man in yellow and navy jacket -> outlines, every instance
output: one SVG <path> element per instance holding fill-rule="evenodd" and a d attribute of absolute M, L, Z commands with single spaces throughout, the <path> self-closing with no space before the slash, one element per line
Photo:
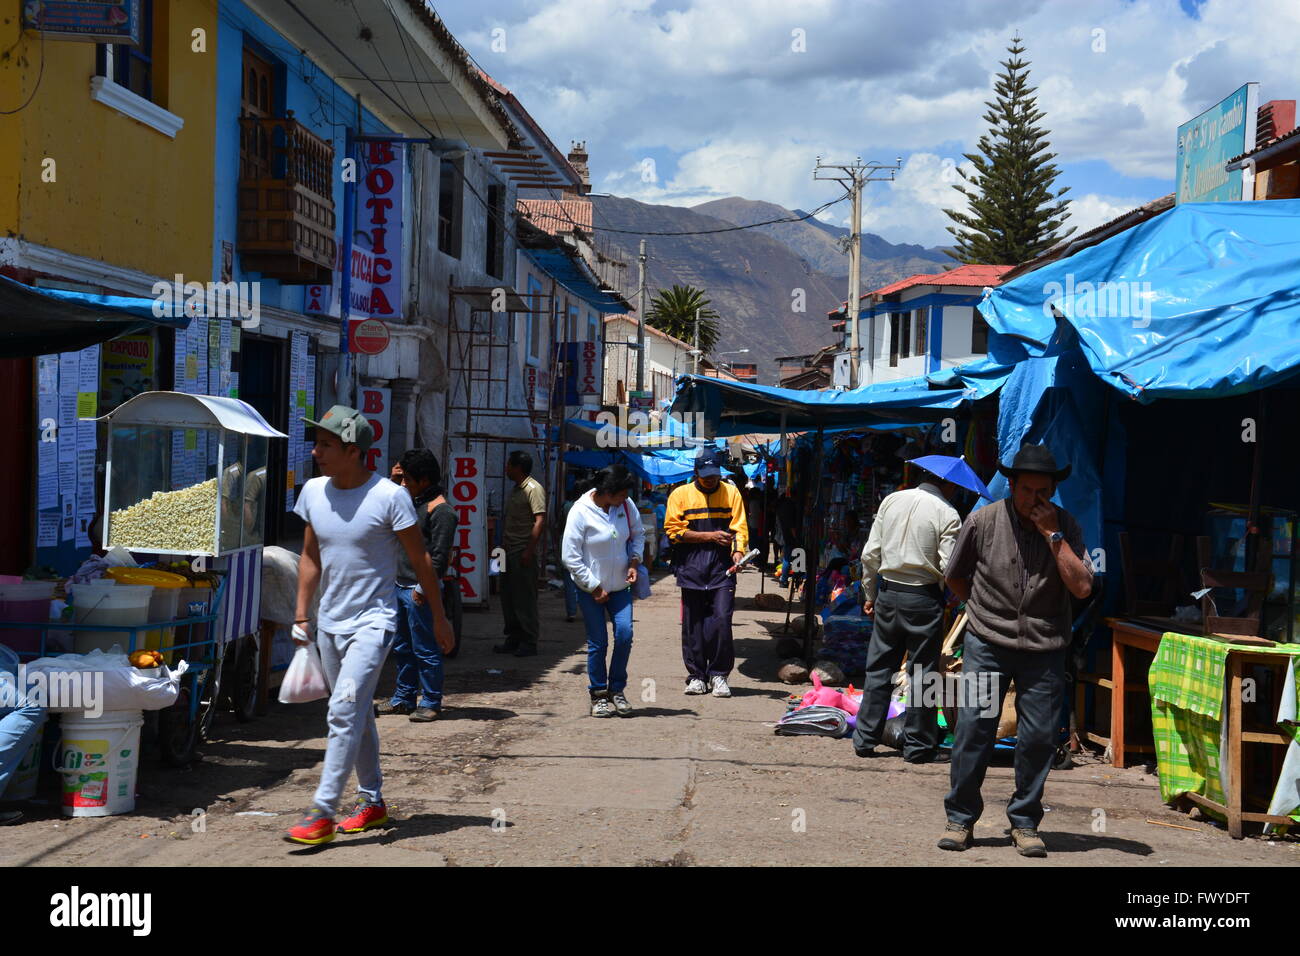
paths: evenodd
<path fill-rule="evenodd" d="M 732 623 L 736 578 L 725 573 L 748 551 L 748 533 L 743 497 L 734 484 L 720 480 L 726 452 L 706 447 L 694 461 L 695 479 L 672 490 L 667 503 L 663 529 L 673 547 L 673 564 L 681 596 L 683 658 L 688 674 L 686 694 L 704 694 L 711 690 L 714 697 L 732 696 L 726 679 L 734 665 Z"/>

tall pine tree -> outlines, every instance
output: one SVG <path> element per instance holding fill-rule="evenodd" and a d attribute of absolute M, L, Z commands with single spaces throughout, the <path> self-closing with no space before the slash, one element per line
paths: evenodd
<path fill-rule="evenodd" d="M 1074 231 L 1074 226 L 1061 233 L 1068 214 L 1063 196 L 1069 187 L 1053 192 L 1054 183 L 1061 170 L 1051 162 L 1057 154 L 1048 152 L 1047 130 L 1036 125 L 1046 114 L 1037 107 L 1034 87 L 1027 86 L 1029 62 L 1020 57 L 1026 51 L 1016 35 L 1008 48 L 1009 58 L 1001 63 L 1003 71 L 997 76 L 994 89 L 997 100 L 985 104 L 989 109 L 983 117 L 990 129 L 978 142 L 978 153 L 963 154 L 975 171 L 957 170 L 965 183 L 953 186 L 967 198 L 970 212 L 944 211 L 958 225 L 946 227 L 957 240 L 955 249 L 946 250 L 948 255 L 964 263 L 993 264 L 1018 264 L 1039 254 Z"/>

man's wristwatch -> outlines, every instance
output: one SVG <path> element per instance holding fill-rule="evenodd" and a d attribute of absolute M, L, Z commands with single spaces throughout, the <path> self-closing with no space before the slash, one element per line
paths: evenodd
<path fill-rule="evenodd" d="M 1048 538 L 1049 542 L 1053 544 L 1063 540 L 1065 535 L 1058 529 L 1057 531 L 1051 533 Z"/>

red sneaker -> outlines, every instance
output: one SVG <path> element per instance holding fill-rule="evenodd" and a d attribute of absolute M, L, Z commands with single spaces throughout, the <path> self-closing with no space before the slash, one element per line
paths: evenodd
<path fill-rule="evenodd" d="M 358 797 L 351 816 L 338 823 L 338 832 L 349 833 L 359 833 L 370 829 L 388 825 L 390 821 L 384 801 L 374 802 L 365 797 Z"/>
<path fill-rule="evenodd" d="M 334 839 L 336 827 L 333 819 L 318 808 L 312 807 L 298 823 L 283 834 L 286 841 L 307 845 L 318 845 L 326 843 Z"/>

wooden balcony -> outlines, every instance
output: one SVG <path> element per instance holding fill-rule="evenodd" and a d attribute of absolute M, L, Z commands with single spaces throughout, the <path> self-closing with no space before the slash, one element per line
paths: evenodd
<path fill-rule="evenodd" d="M 238 219 L 237 246 L 243 268 L 290 284 L 330 283 L 337 255 L 335 214 L 332 193 L 334 170 L 334 147 L 295 120 L 290 110 L 287 118 L 240 117 L 241 167 L 238 188 Z"/>

